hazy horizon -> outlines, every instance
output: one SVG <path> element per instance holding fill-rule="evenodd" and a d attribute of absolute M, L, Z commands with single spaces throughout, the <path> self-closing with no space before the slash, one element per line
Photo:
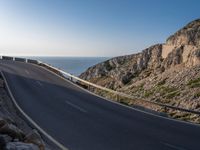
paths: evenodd
<path fill-rule="evenodd" d="M 21 56 L 48 56 L 83 57 L 111 57 L 131 54 L 136 53 L 156 43 L 164 43 L 166 38 L 191 21 L 195 19 L 199 18 L 199 8 L 200 2 L 196 0 L 187 0 L 183 1 L 179 0 L 172 0 L 166 1 L 154 0 L 150 1 L 140 0 L 130 1 L 132 0 L 118 1 L 111 0 L 109 1 L 101 0 L 103 1 L 91 0 L 83 1 L 47 0 L 32 0 L 28 1 L 24 0 L 7 0 L 5 1 L 0 1 L 0 55 Z"/>
<path fill-rule="evenodd" d="M 48 56 L 42 55 L 28 55 L 26 56 L 16 55 L 16 57 L 61 57 L 61 58 L 64 57 L 68 57 L 77 58 L 75 57 L 80 58 L 96 58 L 94 57 L 103 58 L 111 58 L 108 56 L 59 56 L 53 55 L 55 56 L 51 55 L 46 55 Z M 15 57 L 14 55 L 11 56 Z"/>

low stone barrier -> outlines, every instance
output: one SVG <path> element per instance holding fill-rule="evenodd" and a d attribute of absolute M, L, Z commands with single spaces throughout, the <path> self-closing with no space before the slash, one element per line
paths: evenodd
<path fill-rule="evenodd" d="M 2 59 L 5 60 L 13 60 L 13 57 L 7 56 L 2 56 Z"/>
<path fill-rule="evenodd" d="M 14 59 L 15 61 L 26 62 L 26 58 L 22 58 L 16 57 Z"/>
<path fill-rule="evenodd" d="M 27 59 L 27 61 L 28 63 L 39 64 L 39 61 L 31 59 Z"/>

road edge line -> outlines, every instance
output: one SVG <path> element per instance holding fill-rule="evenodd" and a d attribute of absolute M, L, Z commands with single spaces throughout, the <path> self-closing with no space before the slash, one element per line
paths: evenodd
<path fill-rule="evenodd" d="M 13 102 L 18 111 L 27 119 L 32 126 L 33 126 L 47 138 L 49 139 L 47 140 L 49 140 L 58 147 L 63 150 L 70 150 L 56 140 L 50 135 L 45 131 L 35 122 L 22 110 L 16 101 L 11 91 L 5 76 L 4 75 L 2 71 L 0 71 L 0 75 L 1 74 L 5 84 L 5 86 L 11 98 L 11 99 Z"/>

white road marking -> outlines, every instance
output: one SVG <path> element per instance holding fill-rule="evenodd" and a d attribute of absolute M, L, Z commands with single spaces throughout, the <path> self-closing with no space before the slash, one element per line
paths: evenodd
<path fill-rule="evenodd" d="M 162 144 L 166 145 L 166 146 L 175 150 L 187 150 L 183 148 L 178 146 L 173 145 L 168 143 L 162 142 Z"/>
<path fill-rule="evenodd" d="M 53 143 L 61 149 L 64 150 L 69 150 L 69 149 L 65 147 L 65 146 L 60 143 L 50 135 L 44 130 L 36 123 L 32 120 L 33 119 L 29 117 L 19 106 L 14 97 L 7 82 L 7 80 L 4 75 L 2 71 L 0 71 L 0 73 L 2 76 L 5 82 L 5 84 L 8 90 L 8 92 L 14 104 L 19 111 L 29 122 L 30 123 L 38 130 L 44 135 Z"/>
<path fill-rule="evenodd" d="M 37 83 L 41 86 L 43 86 L 41 82 L 40 81 L 36 81 L 36 83 Z"/>
<path fill-rule="evenodd" d="M 26 70 L 24 71 L 28 74 L 30 74 L 28 70 Z"/>
<path fill-rule="evenodd" d="M 77 109 L 82 112 L 86 113 L 87 111 L 74 104 L 70 103 L 72 102 L 66 101 L 64 102 L 71 106 Z"/>

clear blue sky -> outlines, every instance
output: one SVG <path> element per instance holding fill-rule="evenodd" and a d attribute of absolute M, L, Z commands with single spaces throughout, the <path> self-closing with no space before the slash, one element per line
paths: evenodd
<path fill-rule="evenodd" d="M 200 0 L 79 0 L 26 0 L 0 0 L 0 54 L 13 55 L 32 55 L 71 56 L 115 56 L 135 53 L 155 43 L 163 43 L 168 36 L 189 22 L 200 17 Z"/>

